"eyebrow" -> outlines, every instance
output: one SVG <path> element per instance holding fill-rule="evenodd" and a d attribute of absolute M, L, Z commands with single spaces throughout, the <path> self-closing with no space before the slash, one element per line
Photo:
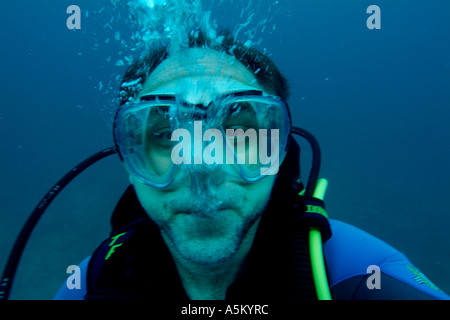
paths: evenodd
<path fill-rule="evenodd" d="M 150 95 L 145 95 L 141 97 L 140 98 L 141 101 L 149 101 L 164 100 L 175 101 L 176 99 L 175 95 L 164 94 L 160 94 L 156 95 L 148 94 Z M 222 95 L 221 98 L 234 97 L 240 97 L 249 95 L 258 96 L 262 96 L 263 92 L 259 90 L 245 90 L 243 91 L 233 92 Z"/>
<path fill-rule="evenodd" d="M 140 98 L 141 101 L 149 101 L 164 100 L 175 101 L 175 95 L 169 95 L 165 94 L 167 95 L 145 95 L 141 97 Z"/>

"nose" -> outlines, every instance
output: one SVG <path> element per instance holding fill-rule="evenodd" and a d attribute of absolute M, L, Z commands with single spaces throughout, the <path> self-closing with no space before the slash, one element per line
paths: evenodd
<path fill-rule="evenodd" d="M 218 187 L 223 184 L 226 178 L 226 175 L 222 168 L 223 166 L 215 164 L 210 165 L 206 164 L 192 164 L 184 166 L 188 174 L 190 181 L 191 190 L 194 194 L 199 195 L 214 195 Z"/>
<path fill-rule="evenodd" d="M 224 158 L 225 154 L 222 131 L 216 128 L 212 128 L 208 122 L 205 126 L 203 120 L 190 119 L 184 123 L 185 137 L 183 134 L 183 161 L 179 165 L 179 170 L 178 181 L 186 186 L 189 183 L 187 177 L 190 181 L 191 191 L 198 195 L 203 194 L 210 194 L 226 180 L 226 174 L 224 166 Z"/>

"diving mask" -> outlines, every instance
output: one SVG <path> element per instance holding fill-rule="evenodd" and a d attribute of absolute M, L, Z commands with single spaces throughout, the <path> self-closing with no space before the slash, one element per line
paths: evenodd
<path fill-rule="evenodd" d="M 146 95 L 141 97 L 139 103 L 130 103 L 123 106 L 116 115 L 114 132 L 117 145 L 121 156 L 129 173 L 147 185 L 159 188 L 164 188 L 170 185 L 179 170 L 184 167 L 191 166 L 195 167 L 206 166 L 215 171 L 220 170 L 249 182 L 255 182 L 268 175 L 276 174 L 285 156 L 291 125 L 288 107 L 280 98 L 266 94 L 259 90 L 246 90 L 219 95 L 207 104 L 190 104 L 174 95 Z"/>

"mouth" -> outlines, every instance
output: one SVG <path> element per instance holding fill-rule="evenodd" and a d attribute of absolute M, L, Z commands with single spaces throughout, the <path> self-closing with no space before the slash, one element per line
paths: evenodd
<path fill-rule="evenodd" d="M 200 208 L 198 206 L 192 207 L 180 208 L 174 211 L 176 215 L 191 215 L 196 216 L 200 218 L 213 218 L 218 215 L 223 214 L 226 210 L 227 212 L 233 209 L 228 206 L 222 205 L 218 206 L 208 206 Z"/>
<path fill-rule="evenodd" d="M 216 215 L 221 214 L 225 211 L 239 211 L 244 204 L 243 193 L 239 193 L 237 189 L 227 189 L 223 188 L 220 192 L 218 191 L 213 194 L 204 195 L 206 194 L 199 195 L 193 194 L 190 189 L 181 189 L 176 192 L 171 200 L 167 204 L 168 209 L 175 214 L 185 214 L 208 217 L 213 217 Z"/>

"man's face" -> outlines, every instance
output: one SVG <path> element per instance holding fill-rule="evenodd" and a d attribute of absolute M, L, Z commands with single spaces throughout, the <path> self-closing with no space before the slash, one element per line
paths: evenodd
<path fill-rule="evenodd" d="M 205 165 L 192 165 L 185 164 L 186 170 L 178 171 L 169 187 L 159 189 L 145 184 L 131 175 L 130 180 L 133 184 L 141 204 L 151 218 L 159 227 L 167 245 L 180 257 L 197 264 L 214 264 L 225 261 L 234 256 L 243 245 L 250 247 L 262 213 L 269 199 L 275 176 L 269 175 L 259 181 L 251 183 L 237 177 L 229 175 L 224 171 L 209 168 Z M 144 84 L 140 97 L 147 95 L 176 95 L 192 105 L 200 104 L 208 105 L 216 96 L 232 92 L 248 90 L 263 90 L 258 85 L 253 74 L 239 62 L 230 56 L 210 49 L 197 48 L 186 50 L 178 54 L 174 54 L 157 67 Z M 154 159 L 156 166 L 164 166 L 161 159 Z"/>

